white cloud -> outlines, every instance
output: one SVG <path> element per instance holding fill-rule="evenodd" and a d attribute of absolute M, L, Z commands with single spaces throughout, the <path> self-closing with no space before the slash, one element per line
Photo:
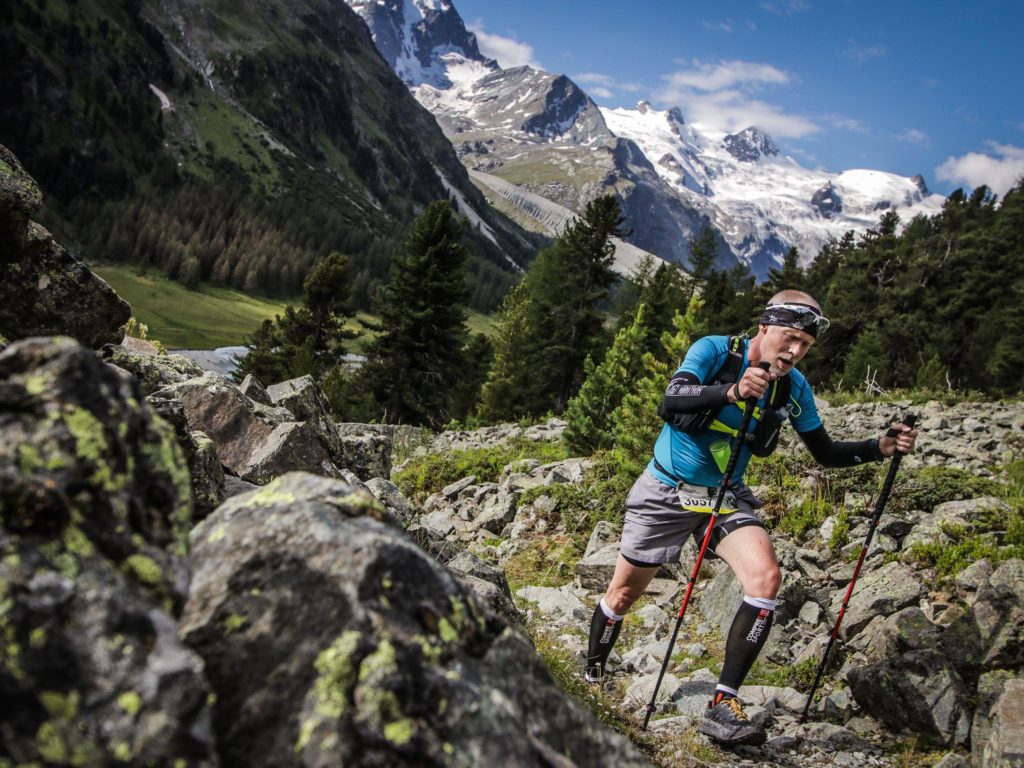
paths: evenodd
<path fill-rule="evenodd" d="M 956 184 L 962 183 L 973 188 L 983 184 L 1002 197 L 1024 176 L 1024 148 L 992 142 L 988 142 L 988 149 L 991 154 L 972 152 L 960 157 L 950 157 L 934 170 L 938 179 Z"/>
<path fill-rule="evenodd" d="M 763 0 L 760 4 L 761 8 L 773 14 L 780 15 L 790 16 L 811 10 L 810 3 L 805 0 Z"/>
<path fill-rule="evenodd" d="M 867 124 L 860 120 L 836 113 L 829 113 L 820 116 L 820 119 L 826 122 L 833 127 L 839 129 L 862 134 L 866 134 L 870 133 L 870 128 Z"/>
<path fill-rule="evenodd" d="M 897 140 L 906 143 L 918 145 L 926 145 L 930 142 L 930 138 L 926 133 L 915 128 L 910 128 L 893 137 Z"/>
<path fill-rule="evenodd" d="M 855 61 L 859 64 L 863 64 L 871 60 L 884 57 L 888 55 L 888 51 L 886 47 L 881 45 L 863 45 L 851 39 L 843 52 L 846 57 Z"/>
<path fill-rule="evenodd" d="M 701 21 L 703 28 L 710 30 L 719 30 L 724 32 L 730 34 L 734 31 L 734 24 L 732 19 L 727 18 L 720 21 L 714 22 L 706 20 Z"/>
<path fill-rule="evenodd" d="M 542 65 L 536 60 L 533 47 L 512 37 L 506 37 L 486 32 L 482 21 L 477 20 L 466 25 L 467 29 L 476 35 L 480 51 L 485 56 L 495 59 L 502 68 L 508 68 L 526 65 L 538 69 L 543 69 Z"/>
<path fill-rule="evenodd" d="M 585 72 L 572 75 L 571 80 L 585 87 L 590 96 L 609 99 L 621 92 L 633 93 L 643 90 L 642 86 L 636 83 L 620 82 L 613 77 L 605 74 L 592 72 Z"/>
<path fill-rule="evenodd" d="M 733 60 L 708 63 L 694 60 L 689 69 L 680 70 L 666 77 L 669 87 L 688 88 L 710 91 L 740 85 L 752 86 L 760 83 L 785 84 L 789 82 L 789 75 L 769 64 Z"/>
<path fill-rule="evenodd" d="M 732 133 L 754 125 L 777 138 L 800 138 L 818 131 L 820 127 L 803 116 L 788 114 L 781 108 L 756 97 L 756 93 L 767 87 L 789 85 L 791 78 L 787 73 L 769 64 L 733 60 L 714 63 L 695 61 L 685 68 L 664 77 L 665 85 L 654 95 L 659 101 L 680 106 L 686 115 L 687 121 L 707 130 Z"/>

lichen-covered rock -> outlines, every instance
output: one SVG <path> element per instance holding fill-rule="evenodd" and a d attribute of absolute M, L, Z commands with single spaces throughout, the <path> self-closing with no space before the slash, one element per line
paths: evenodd
<path fill-rule="evenodd" d="M 214 443 L 205 433 L 198 431 L 190 431 L 182 404 L 175 399 L 147 398 L 147 402 L 174 430 L 174 435 L 186 458 L 192 485 L 192 494 L 195 520 L 202 519 L 225 499 L 224 488 L 225 476 Z"/>
<path fill-rule="evenodd" d="M 970 608 L 950 625 L 943 638 L 946 655 L 956 660 L 959 665 L 987 671 L 998 669 L 1016 669 L 1024 665 L 1024 561 L 1014 558 L 1001 563 L 978 588 Z M 982 574 L 992 567 L 980 569 Z"/>
<path fill-rule="evenodd" d="M 342 442 L 346 466 L 362 478 L 370 479 L 377 478 L 389 479 L 392 467 L 391 457 L 393 449 L 393 428 L 377 425 L 347 423 L 335 424 Z"/>
<path fill-rule="evenodd" d="M 9 258 L 19 251 L 29 220 L 38 210 L 42 203 L 42 196 L 39 186 L 25 170 L 18 159 L 7 147 L 0 145 L 0 242 L 11 244 L 11 250 L 4 250 L 4 256 Z"/>
<path fill-rule="evenodd" d="M 285 408 L 256 403 L 241 393 L 238 387 L 218 374 L 208 372 L 199 377 L 167 386 L 151 394 L 149 400 L 163 409 L 162 403 L 180 404 L 190 430 L 203 432 L 214 443 L 219 461 L 232 473 L 246 481 L 257 484 L 265 484 L 275 477 L 289 471 L 307 471 L 330 477 L 339 477 L 339 471 L 332 461 L 313 423 L 309 421 L 297 422 L 294 415 Z"/>
<path fill-rule="evenodd" d="M 1002 671 L 983 675 L 978 683 L 978 702 L 971 735 L 973 764 L 977 768 L 999 768 L 1024 765 L 1024 680 L 1019 673 Z"/>
<path fill-rule="evenodd" d="M 193 582 L 183 621 L 185 639 L 204 657 L 217 698 L 213 717 L 224 764 L 258 766 L 455 766 L 648 765 L 647 761 L 625 738 L 605 728 L 557 688 L 527 639 L 484 608 L 447 572 L 397 529 L 378 521 L 383 511 L 371 497 L 353 493 L 349 484 L 294 472 L 255 492 L 230 499 L 191 533 Z"/>
<path fill-rule="evenodd" d="M 49 232 L 29 219 L 42 203 L 39 188 L 8 149 L 0 145 L 0 244 L 0 334 L 10 339 L 59 334 L 72 336 L 91 348 L 119 341 L 123 336 L 120 330 L 131 316 L 130 307 L 102 280 L 55 242 Z"/>
<path fill-rule="evenodd" d="M 171 428 L 147 406 L 136 381 L 69 338 L 34 338 L 13 343 L 0 354 L 0 713 L 0 755 L 15 756 L 19 763 L 99 765 L 216 765 L 202 660 L 179 642 L 173 619 L 184 603 L 188 577 L 184 558 L 191 513 L 188 470 Z"/>
<path fill-rule="evenodd" d="M 847 677 L 852 693 L 864 712 L 882 721 L 895 731 L 909 729 L 929 735 L 951 745 L 967 745 L 971 722 L 971 691 L 950 660 L 932 647 L 896 655 L 875 663 L 853 668 Z"/>
<path fill-rule="evenodd" d="M 876 616 L 887 616 L 914 604 L 925 591 L 921 578 L 908 567 L 900 563 L 892 562 L 873 570 L 862 572 L 858 581 L 854 597 L 850 602 L 842 625 L 848 636 L 854 636 Z M 837 616 L 844 600 L 845 592 L 836 592 L 831 604 L 831 617 Z"/>
<path fill-rule="evenodd" d="M 239 390 L 247 397 L 255 402 L 266 405 L 271 406 L 274 404 L 262 383 L 251 374 L 247 374 L 239 386 Z"/>
<path fill-rule="evenodd" d="M 330 405 L 310 374 L 269 386 L 266 391 L 274 405 L 286 409 L 293 414 L 294 420 L 306 422 L 312 429 L 333 463 L 340 467 L 355 469 L 347 465 L 343 444 L 331 415 Z"/>
<path fill-rule="evenodd" d="M 181 355 L 152 355 L 132 350 L 123 345 L 110 344 L 103 347 L 101 353 L 104 360 L 133 374 L 139 381 L 145 395 L 149 395 L 166 386 L 202 376 L 204 372 L 198 364 Z"/>
<path fill-rule="evenodd" d="M 341 476 L 325 450 L 310 422 L 286 422 L 276 427 L 264 440 L 254 446 L 238 473 L 241 479 L 259 485 L 266 484 L 276 477 L 290 471 L 306 471 L 329 477 L 337 478 Z"/>

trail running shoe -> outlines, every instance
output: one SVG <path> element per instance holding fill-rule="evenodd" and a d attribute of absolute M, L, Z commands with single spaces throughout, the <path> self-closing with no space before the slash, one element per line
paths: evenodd
<path fill-rule="evenodd" d="M 583 677 L 586 683 L 591 684 L 600 684 L 603 680 L 604 676 L 600 667 L 601 666 L 588 666 L 584 665 Z"/>
<path fill-rule="evenodd" d="M 760 745 L 766 740 L 767 734 L 763 728 L 751 722 L 743 711 L 740 702 L 737 698 L 725 698 L 716 705 L 708 704 L 697 730 L 724 745 Z"/>

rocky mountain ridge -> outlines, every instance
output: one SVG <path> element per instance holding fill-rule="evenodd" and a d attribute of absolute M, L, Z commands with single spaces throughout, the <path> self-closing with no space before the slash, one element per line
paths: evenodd
<path fill-rule="evenodd" d="M 688 263 L 688 241 L 710 223 L 720 232 L 719 261 L 725 268 L 741 260 L 760 278 L 780 262 L 790 246 L 797 246 L 806 265 L 829 239 L 852 229 L 861 232 L 877 223 L 881 210 L 896 209 L 904 220 L 938 211 L 943 198 L 928 194 L 921 178 L 907 179 L 880 171 L 851 170 L 839 174 L 803 168 L 791 158 L 781 157 L 772 139 L 753 126 L 730 136 L 702 132 L 687 124 L 678 108 L 661 113 L 643 101 L 633 110 L 600 108 L 568 77 L 519 66 L 505 70 L 475 52 L 476 45 L 450 2 L 442 3 L 439 11 L 424 3 L 370 3 L 349 1 L 367 22 L 378 48 L 415 95 L 434 115 L 469 169 L 493 174 L 575 211 L 598 193 L 614 191 L 620 199 L 633 244 L 667 260 Z M 831 206 L 815 204 L 815 196 L 827 187 L 835 187 Z M 398 50 L 416 50 L 416 57 L 399 58 Z M 395 36 L 404 31 L 404 42 L 398 43 Z"/>

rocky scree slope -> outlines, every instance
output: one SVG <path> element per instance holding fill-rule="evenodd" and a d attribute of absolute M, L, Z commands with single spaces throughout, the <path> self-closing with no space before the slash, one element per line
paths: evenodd
<path fill-rule="evenodd" d="M 105 344 L 98 353 L 69 336 L 36 336 L 12 322 L 0 340 L 0 723 L 0 764 L 39 765 L 467 766 L 650 765 L 637 748 L 559 690 L 525 636 L 420 548 L 398 523 L 406 509 L 387 480 L 393 435 L 371 426 L 336 425 L 309 378 L 265 388 L 251 378 L 240 386 L 201 371 L 187 360 L 133 344 Z M 0 178 L 0 218 L 6 234 L 31 225 L 17 185 Z M 70 284 L 82 273 L 57 266 L 53 284 Z M 399 505 L 388 512 L 371 490 Z M 108 327 L 92 340 L 101 344 L 113 331 Z"/>
<path fill-rule="evenodd" d="M 821 658 L 867 531 L 878 483 L 846 492 L 833 512 L 796 537 L 779 527 L 773 534 L 783 572 L 780 605 L 764 659 L 768 663 L 740 692 L 752 718 L 770 730 L 767 745 L 718 756 L 747 766 L 894 765 L 909 734 L 933 750 L 947 750 L 943 767 L 1018 765 L 1024 758 L 1024 744 L 1016 728 L 1023 714 L 1024 559 L 964 561 L 951 580 L 941 581 L 912 554 L 918 546 L 952 548 L 989 515 L 1002 517 L 1004 532 L 1011 512 L 1002 499 L 984 495 L 972 499 L 965 479 L 990 476 L 1024 444 L 1024 405 L 991 403 L 947 406 L 934 401 L 920 408 L 922 433 L 917 453 L 907 458 L 893 498 L 882 517 L 808 724 L 797 723 L 807 697 L 792 685 L 807 686 Z M 428 497 L 410 525 L 449 566 L 491 581 L 495 595 L 505 588 L 504 569 L 533 551 L 561 547 L 580 530 L 561 486 L 571 486 L 585 497 L 593 490 L 587 472 L 592 460 L 576 458 L 549 464 L 525 460 L 507 466 L 498 478 L 467 477 Z M 664 746 L 660 759 L 693 764 L 694 726 L 716 684 L 721 645 L 742 594 L 730 571 L 719 563 L 704 569 L 659 696 L 659 714 L 650 727 Z M 524 576 L 522 566 L 514 566 L 521 583 L 512 598 L 523 620 L 580 663 L 592 611 L 611 577 L 618 551 L 615 527 L 601 521 L 593 530 L 583 556 Z M 650 599 L 633 612 L 611 661 L 603 695 L 623 718 L 643 719 L 695 552 L 685 551 L 680 564 L 663 568 L 651 586 Z M 514 439 L 557 440 L 564 423 L 555 421 L 526 433 L 515 425 L 439 435 L 423 453 L 498 447 Z M 901 416 L 910 403 L 821 407 L 823 418 L 835 434 L 873 434 Z M 769 504 L 764 513 L 770 519 L 786 510 L 796 515 L 827 490 L 828 474 L 810 471 L 794 486 L 754 488 Z M 927 481 L 907 478 L 926 468 L 964 471 L 959 499 L 915 509 L 905 499 L 927 499 L 938 492 Z M 801 449 L 790 435 L 780 452 L 794 458 Z"/>

